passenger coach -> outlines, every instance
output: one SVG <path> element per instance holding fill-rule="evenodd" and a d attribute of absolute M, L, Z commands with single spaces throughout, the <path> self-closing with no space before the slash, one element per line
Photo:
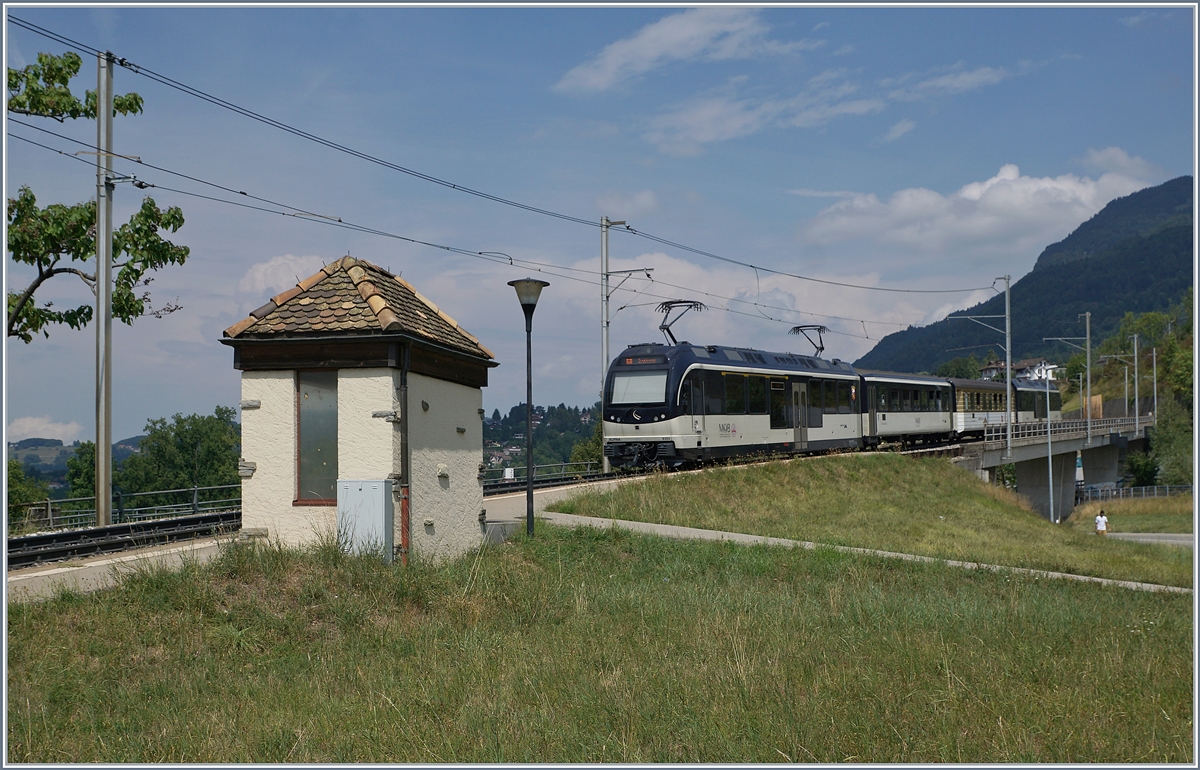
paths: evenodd
<path fill-rule="evenodd" d="M 663 345 L 648 343 L 628 347 L 612 364 L 607 375 L 603 412 L 606 456 L 616 466 L 662 463 L 669 466 L 767 451 L 811 451 L 862 447 L 860 378 L 847 363 L 800 355 L 775 353 L 723 346 Z"/>

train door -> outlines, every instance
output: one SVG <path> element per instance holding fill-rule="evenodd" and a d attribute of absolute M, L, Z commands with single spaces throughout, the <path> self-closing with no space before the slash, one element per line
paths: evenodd
<path fill-rule="evenodd" d="M 794 441 L 796 450 L 806 450 L 808 442 L 808 420 L 807 387 L 805 383 L 792 383 L 792 403 L 793 425 L 795 429 Z"/>
<path fill-rule="evenodd" d="M 690 403 L 690 415 L 698 447 L 705 428 L 704 407 L 705 403 L 704 396 L 704 378 L 698 369 L 689 375 L 686 386 L 691 388 Z"/>
<path fill-rule="evenodd" d="M 869 414 L 869 435 L 873 437 L 878 435 L 877 418 L 877 385 L 871 385 L 867 387 L 867 391 Z"/>

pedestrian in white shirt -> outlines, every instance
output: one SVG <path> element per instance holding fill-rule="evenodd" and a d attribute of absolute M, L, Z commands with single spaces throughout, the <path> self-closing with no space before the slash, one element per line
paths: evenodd
<path fill-rule="evenodd" d="M 1095 518 L 1096 535 L 1106 535 L 1107 530 L 1108 520 L 1103 510 L 1102 509 Z"/>

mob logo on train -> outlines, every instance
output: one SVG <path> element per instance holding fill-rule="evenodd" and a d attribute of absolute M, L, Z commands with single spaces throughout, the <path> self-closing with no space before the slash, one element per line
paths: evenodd
<path fill-rule="evenodd" d="M 722 437 L 735 437 L 737 434 L 737 428 L 736 424 L 730 423 L 719 423 L 718 428 L 719 432 Z"/>

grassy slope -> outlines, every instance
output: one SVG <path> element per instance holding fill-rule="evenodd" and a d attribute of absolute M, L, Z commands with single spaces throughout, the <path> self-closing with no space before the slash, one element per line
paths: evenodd
<path fill-rule="evenodd" d="M 535 541 L 520 540 L 442 567 L 391 568 L 324 548 L 308 554 L 263 547 L 237 546 L 209 566 L 137 574 L 115 590 L 8 609 L 8 761 L 201 762 L 566 762 L 571 761 L 1192 762 L 1192 598 L 815 551 L 674 541 L 617 531 L 540 527 Z"/>
<path fill-rule="evenodd" d="M 1194 533 L 1194 516 L 1193 499 L 1189 494 L 1171 497 L 1119 500 L 1086 503 L 1077 508 L 1068 519 L 1066 523 L 1075 528 L 1090 532 L 1094 531 L 1094 518 L 1102 508 L 1109 519 L 1108 528 L 1110 532 L 1151 533 Z"/>
<path fill-rule="evenodd" d="M 1005 489 L 986 484 L 943 460 L 922 460 L 882 453 L 826 457 L 664 476 L 627 484 L 605 494 L 585 493 L 550 507 L 563 512 L 781 537 L 829 544 L 858 546 L 941 557 L 1183 586 L 1192 586 L 1192 554 L 1167 546 L 1101 540 L 1080 529 L 1051 525 Z"/>

